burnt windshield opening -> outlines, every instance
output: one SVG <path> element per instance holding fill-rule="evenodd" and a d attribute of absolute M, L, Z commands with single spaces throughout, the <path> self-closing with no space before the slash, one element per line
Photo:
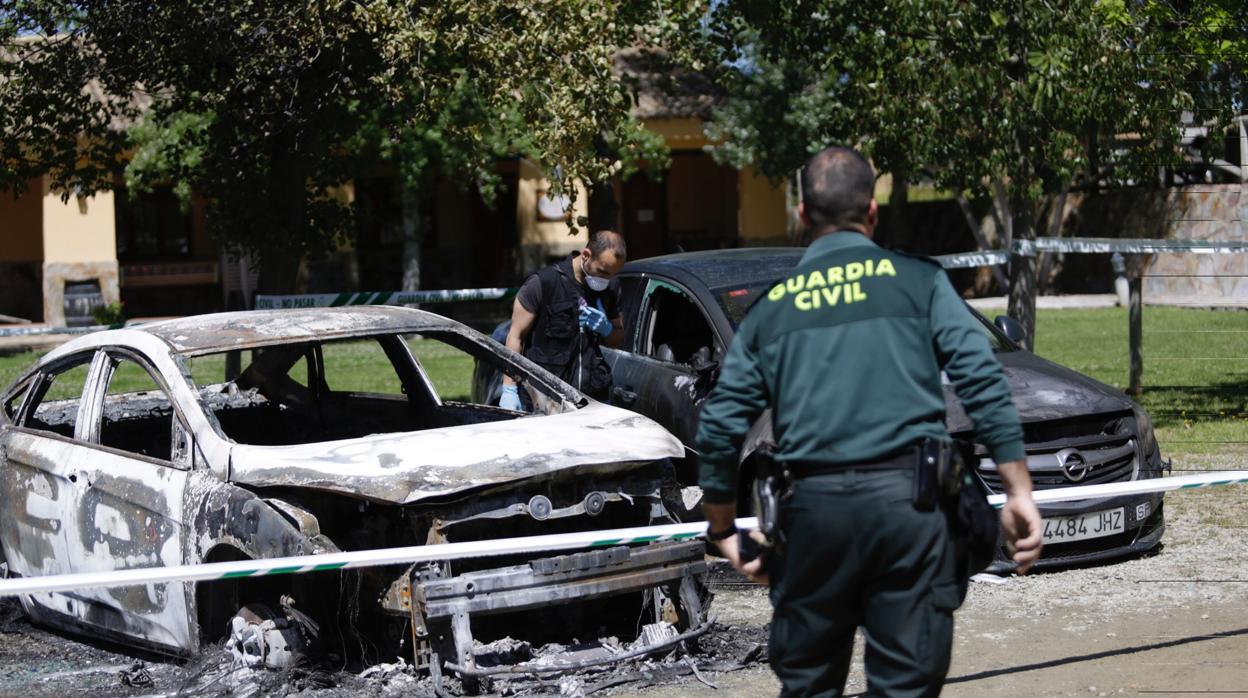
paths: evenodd
<path fill-rule="evenodd" d="M 238 443 L 257 445 L 289 445 L 357 438 L 371 435 L 419 431 L 514 419 L 525 415 L 472 400 L 472 371 L 477 360 L 495 365 L 497 369 L 513 375 L 529 394 L 537 414 L 552 414 L 569 408 L 560 396 L 542 382 L 530 379 L 494 351 L 448 331 L 406 335 L 390 334 L 317 342 L 302 342 L 197 356 L 184 360 L 205 408 L 215 419 L 223 435 Z"/>

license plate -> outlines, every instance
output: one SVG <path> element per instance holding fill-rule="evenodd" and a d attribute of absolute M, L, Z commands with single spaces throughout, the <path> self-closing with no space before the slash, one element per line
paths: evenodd
<path fill-rule="evenodd" d="M 1113 535 L 1125 531 L 1124 508 L 1100 511 L 1072 516 L 1048 518 L 1044 520 L 1043 542 L 1047 544 L 1064 543 Z"/>

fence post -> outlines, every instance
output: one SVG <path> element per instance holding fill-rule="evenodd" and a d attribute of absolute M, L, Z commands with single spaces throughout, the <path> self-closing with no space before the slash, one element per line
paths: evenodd
<path fill-rule="evenodd" d="M 1132 395 L 1139 395 L 1142 390 L 1143 359 L 1142 352 L 1142 277 L 1138 272 L 1131 275 L 1129 279 L 1129 295 L 1128 312 L 1129 334 L 1129 350 L 1130 360 L 1128 393 Z"/>

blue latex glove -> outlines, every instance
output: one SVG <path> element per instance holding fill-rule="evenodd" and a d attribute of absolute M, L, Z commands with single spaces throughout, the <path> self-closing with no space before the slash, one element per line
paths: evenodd
<path fill-rule="evenodd" d="M 604 311 L 599 308 L 587 306 L 580 307 L 579 323 L 581 327 L 595 332 L 604 337 L 609 336 L 614 328 Z"/>
<path fill-rule="evenodd" d="M 500 408 L 516 411 L 523 411 L 518 391 L 518 387 L 514 385 L 504 385 L 502 388 L 502 393 L 499 404 Z"/>

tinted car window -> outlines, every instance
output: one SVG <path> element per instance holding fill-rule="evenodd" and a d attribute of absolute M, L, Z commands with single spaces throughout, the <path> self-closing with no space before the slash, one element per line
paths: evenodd
<path fill-rule="evenodd" d="M 775 285 L 776 281 L 771 281 L 766 283 L 743 284 L 721 288 L 713 291 L 714 296 L 735 331 L 755 301 Z"/>

